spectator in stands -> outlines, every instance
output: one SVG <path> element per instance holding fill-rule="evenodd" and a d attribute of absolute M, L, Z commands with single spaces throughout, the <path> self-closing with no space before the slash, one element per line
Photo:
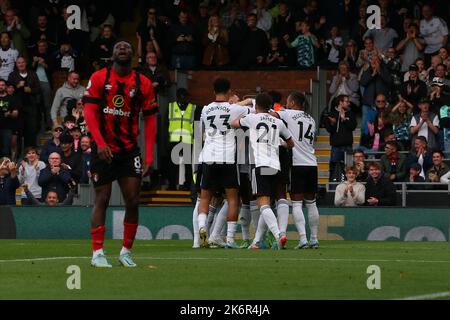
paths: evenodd
<path fill-rule="evenodd" d="M 0 54 L 1 63 L 0 64 L 0 78 L 8 81 L 9 75 L 13 72 L 15 65 L 16 61 L 20 53 L 15 49 L 11 47 L 11 38 L 9 32 L 1 32 L 0 37 L 0 43 L 1 47 Z"/>
<path fill-rule="evenodd" d="M 424 136 L 419 136 L 413 141 L 414 149 L 410 153 L 407 158 L 405 166 L 408 168 L 415 163 L 419 163 L 423 169 L 419 174 L 425 179 L 425 174 L 433 165 L 431 152 L 428 148 L 427 144 L 427 140 Z"/>
<path fill-rule="evenodd" d="M 380 54 L 380 50 L 374 46 L 374 42 L 373 38 L 369 36 L 364 39 L 364 49 L 362 49 L 359 53 L 358 58 L 356 62 L 356 68 L 360 68 L 360 72 L 359 77 L 361 77 L 362 73 L 368 69 L 370 67 L 371 63 L 370 59 L 374 56 L 378 56 Z M 361 90 L 361 94 L 364 94 L 364 90 Z"/>
<path fill-rule="evenodd" d="M 147 11 L 147 16 L 142 20 L 138 26 L 137 32 L 138 42 L 138 49 L 137 51 L 140 62 L 145 63 L 145 58 L 147 53 L 145 44 L 150 41 L 156 41 L 163 49 L 164 54 L 166 54 L 166 44 L 165 40 L 167 32 L 168 31 L 166 25 L 159 19 L 158 14 L 157 8 L 153 6 L 150 6 Z"/>
<path fill-rule="evenodd" d="M 238 67 L 243 68 L 263 66 L 265 61 L 264 59 L 267 55 L 269 48 L 267 37 L 265 32 L 257 27 L 257 18 L 256 14 L 249 14 L 247 18 L 247 28 L 245 32 L 245 35 L 242 40 L 244 42 L 237 44 L 242 47 L 240 55 L 238 59 Z"/>
<path fill-rule="evenodd" d="M 228 49 L 229 37 L 227 29 L 221 26 L 220 18 L 217 16 L 210 16 L 208 23 L 208 27 L 206 31 L 202 36 L 202 41 L 204 49 L 202 60 L 202 64 L 209 67 L 212 66 L 224 66 L 229 64 L 229 53 Z"/>
<path fill-rule="evenodd" d="M 448 172 L 441 177 L 440 182 L 444 184 L 450 184 L 450 171 Z"/>
<path fill-rule="evenodd" d="M 38 184 L 42 187 L 42 193 L 41 198 L 46 199 L 49 191 L 55 191 L 58 195 L 58 199 L 65 199 L 69 190 L 69 185 L 71 178 L 70 174 L 61 164 L 61 154 L 54 152 L 49 155 L 49 165 L 45 169 L 41 170 L 38 180 Z"/>
<path fill-rule="evenodd" d="M 411 148 L 410 121 L 411 123 L 413 105 L 404 99 L 400 96 L 398 103 L 393 107 L 389 114 L 390 122 L 392 123 L 392 127 L 395 137 L 395 139 L 399 145 L 399 150 L 410 150 Z"/>
<path fill-rule="evenodd" d="M 410 125 L 410 131 L 412 136 L 413 144 L 416 137 L 422 136 L 426 139 L 429 149 L 433 150 L 439 147 L 438 141 L 439 123 L 439 117 L 435 114 L 429 110 L 430 106 L 430 101 L 425 99 L 421 101 L 420 100 L 419 105 L 420 113 L 413 115 Z"/>
<path fill-rule="evenodd" d="M 402 84 L 401 95 L 402 98 L 412 104 L 413 106 L 417 106 L 418 102 L 423 99 L 427 97 L 427 87 L 425 82 L 419 79 L 418 66 L 414 64 L 409 66 L 409 79 Z M 413 107 L 413 113 L 418 113 L 418 107 Z"/>
<path fill-rule="evenodd" d="M 279 14 L 274 18 L 272 31 L 274 35 L 278 37 L 279 39 L 283 39 L 287 35 L 292 39 L 295 34 L 295 27 L 294 18 L 292 13 L 287 3 L 280 1 L 279 6 Z"/>
<path fill-rule="evenodd" d="M 56 91 L 51 110 L 51 115 L 54 126 L 61 124 L 61 118 L 71 114 L 72 110 L 76 105 L 76 101 L 82 98 L 85 88 L 79 84 L 80 80 L 80 76 L 79 73 L 74 71 L 69 73 L 66 82 Z"/>
<path fill-rule="evenodd" d="M 401 71 L 404 72 L 408 71 L 409 66 L 415 63 L 417 58 L 421 57 L 422 52 L 424 49 L 424 40 L 420 37 L 419 32 L 418 26 L 413 23 L 409 24 L 404 40 L 403 38 L 397 45 L 395 50 L 398 52 L 402 52 L 402 62 Z"/>
<path fill-rule="evenodd" d="M 56 70 L 64 70 L 70 72 L 72 72 L 78 69 L 78 53 L 72 48 L 71 44 L 67 41 L 60 42 L 60 47 L 54 59 L 53 64 Z"/>
<path fill-rule="evenodd" d="M 280 39 L 275 35 L 271 35 L 270 38 L 270 49 L 265 61 L 267 66 L 276 68 L 282 66 L 286 66 L 288 63 L 288 59 L 289 59 L 287 50 L 283 43 L 280 43 Z"/>
<path fill-rule="evenodd" d="M 58 23 L 57 28 L 58 32 L 57 37 L 57 43 L 60 45 L 65 44 L 69 44 L 74 53 L 81 53 L 85 49 L 87 49 L 87 44 L 89 43 L 88 38 L 83 30 L 81 30 L 87 26 L 83 24 L 82 29 L 75 28 L 68 28 L 67 20 L 71 17 L 67 11 L 68 3 L 61 7 L 61 14 Z"/>
<path fill-rule="evenodd" d="M 410 165 L 409 170 L 409 174 L 406 178 L 405 182 L 412 183 L 421 183 L 425 182 L 425 178 L 421 175 L 422 170 L 422 166 L 418 163 L 414 163 Z M 417 190 L 424 189 L 424 186 L 412 186 L 410 185 L 406 188 L 409 190 Z"/>
<path fill-rule="evenodd" d="M 44 11 L 38 14 L 35 25 L 31 29 L 31 36 L 29 40 L 29 48 L 31 52 L 36 51 L 37 44 L 41 41 L 45 41 L 50 48 L 52 52 L 57 48 L 57 31 L 55 27 L 49 26 L 48 18 Z"/>
<path fill-rule="evenodd" d="M 195 60 L 196 56 L 195 47 L 195 29 L 193 25 L 189 22 L 188 17 L 188 12 L 181 10 L 178 17 L 178 23 L 171 26 L 170 33 L 172 53 L 171 58 L 171 64 L 173 68 L 180 69 L 193 69 L 196 65 Z"/>
<path fill-rule="evenodd" d="M 336 189 L 335 194 L 334 202 L 335 206 L 353 207 L 364 204 L 365 200 L 365 186 L 361 183 L 356 181 L 356 178 L 358 170 L 357 168 L 350 166 L 345 169 L 346 181 L 338 185 Z"/>
<path fill-rule="evenodd" d="M 436 73 L 438 65 L 442 64 L 442 60 L 440 56 L 439 55 L 435 55 L 431 57 L 431 65 L 427 70 L 428 77 L 427 80 L 427 84 L 429 84 L 436 75 Z"/>
<path fill-rule="evenodd" d="M 422 8 L 422 12 L 423 18 L 420 22 L 420 33 L 423 37 L 425 42 L 425 47 L 424 51 L 426 64 L 428 65 L 432 56 L 438 54 L 441 47 L 446 47 L 448 42 L 448 37 L 449 31 L 446 23 L 440 18 L 433 15 L 433 10 L 431 5 L 425 4 Z"/>
<path fill-rule="evenodd" d="M 41 91 L 41 100 L 39 105 L 41 106 L 41 112 L 43 115 L 46 131 L 50 131 L 53 124 L 51 118 L 51 110 L 52 86 L 51 82 L 53 70 L 52 60 L 48 51 L 48 44 L 46 40 L 39 40 L 37 43 L 37 51 L 33 54 L 32 59 L 32 68 L 36 73 L 38 77 L 40 85 Z"/>
<path fill-rule="evenodd" d="M 146 64 L 138 70 L 152 81 L 152 85 L 156 95 L 161 92 L 166 88 L 167 88 L 170 83 L 170 77 L 169 73 L 167 69 L 164 65 L 158 63 L 158 59 L 156 53 L 152 52 L 148 52 L 146 56 Z"/>
<path fill-rule="evenodd" d="M 443 92 L 444 87 L 444 83 L 442 79 L 438 77 L 434 77 L 432 80 L 431 84 L 430 103 L 430 109 L 433 113 L 438 114 L 442 106 L 446 105 L 450 105 L 450 95 Z"/>
<path fill-rule="evenodd" d="M 295 48 L 297 56 L 297 65 L 301 68 L 309 68 L 313 67 L 316 63 L 316 59 L 315 50 L 320 47 L 317 37 L 310 31 L 311 27 L 311 23 L 307 21 L 296 21 L 296 31 L 302 33 L 298 36 L 291 42 L 290 41 L 288 36 L 285 36 L 284 38 L 286 45 L 290 48 Z"/>
<path fill-rule="evenodd" d="M 370 206 L 396 206 L 396 190 L 394 184 L 382 173 L 381 169 L 381 165 L 377 162 L 371 162 L 369 165 L 368 177 L 366 185 L 365 200 L 365 205 Z"/>
<path fill-rule="evenodd" d="M 359 93 L 359 83 L 356 74 L 351 73 L 348 63 L 344 61 L 340 61 L 338 68 L 338 73 L 334 76 L 331 84 L 329 90 L 330 95 L 331 93 L 330 104 L 338 96 L 342 94 L 348 95 L 350 100 L 350 108 L 353 113 L 358 113 L 360 104 Z"/>
<path fill-rule="evenodd" d="M 386 51 L 385 55 L 382 55 L 382 61 L 385 63 L 388 70 L 391 75 L 392 79 L 390 94 L 391 100 L 392 100 L 399 95 L 401 90 L 402 84 L 401 63 L 397 56 L 396 50 L 391 47 Z"/>
<path fill-rule="evenodd" d="M 389 48 L 393 47 L 394 42 L 398 37 L 397 32 L 393 29 L 387 26 L 388 22 L 388 18 L 382 14 L 380 22 L 381 29 L 374 28 L 374 29 L 367 30 L 362 39 L 364 39 L 370 36 L 374 39 L 374 43 L 375 47 L 379 48 L 385 54 Z"/>
<path fill-rule="evenodd" d="M 361 48 L 366 42 L 367 37 L 363 42 L 363 37 L 367 31 L 368 30 L 367 25 L 367 19 L 366 6 L 362 5 L 361 5 L 358 10 L 358 18 L 355 22 L 351 27 L 350 34 L 350 38 L 354 40 L 356 43 L 357 47 Z M 372 44 L 373 46 L 373 42 L 372 40 Z"/>
<path fill-rule="evenodd" d="M 20 114 L 22 109 L 21 102 L 19 98 L 15 93 L 15 86 L 9 83 L 6 83 L 7 87 L 6 88 L 7 93 L 11 100 L 11 104 L 17 107 L 18 113 L 18 117 L 13 117 L 8 120 L 11 125 L 12 130 L 11 143 L 11 161 L 17 162 L 18 152 L 18 138 L 21 133 Z"/>
<path fill-rule="evenodd" d="M 75 194 L 75 190 L 73 188 L 69 190 L 68 194 L 64 201 L 60 203 L 59 201 L 58 194 L 56 191 L 50 191 L 48 192 L 44 202 L 41 202 L 41 200 L 36 198 L 36 196 L 31 192 L 30 191 L 27 185 L 27 184 L 22 185 L 22 186 L 27 199 L 29 205 L 40 206 L 62 206 L 71 205 Z"/>
<path fill-rule="evenodd" d="M 325 125 L 326 129 L 330 134 L 330 143 L 332 148 L 330 160 L 330 181 L 341 181 L 341 176 L 343 173 L 343 166 L 345 153 L 349 153 L 352 151 L 353 141 L 353 132 L 357 125 L 355 117 L 353 113 L 350 109 L 350 101 L 348 95 L 339 95 L 336 100 L 337 106 L 332 109 L 326 120 Z"/>
<path fill-rule="evenodd" d="M 425 67 L 425 61 L 424 59 L 419 57 L 419 58 L 416 59 L 414 64 L 418 67 L 418 79 L 425 82 L 425 84 L 428 80 L 428 72 L 426 68 Z M 409 70 L 404 74 L 403 81 L 408 81 L 410 78 L 410 74 Z"/>
<path fill-rule="evenodd" d="M 4 158 L 0 158 L 0 205 L 16 205 L 15 194 L 16 190 L 20 185 L 17 175 L 17 171 L 16 164 L 6 157 L 2 157 Z"/>
<path fill-rule="evenodd" d="M 223 19 L 223 24 L 225 27 L 229 24 L 228 30 L 229 34 L 229 43 L 230 61 L 233 65 L 237 65 L 238 61 L 243 49 L 242 45 L 247 35 L 247 31 L 246 14 L 241 19 L 241 13 L 243 16 L 243 12 L 239 11 L 239 5 L 235 2 L 231 4 L 229 22 Z"/>
<path fill-rule="evenodd" d="M 63 135 L 60 140 L 62 152 L 61 157 L 62 167 L 66 169 L 70 174 L 71 178 L 77 183 L 79 183 L 83 171 L 82 166 L 83 166 L 82 161 L 81 154 L 74 151 L 74 141 L 73 137 L 69 134 L 70 135 Z"/>
<path fill-rule="evenodd" d="M 297 21 L 306 21 L 310 23 L 310 29 L 315 33 L 322 31 L 323 28 L 326 23 L 326 17 L 319 14 L 319 4 L 317 0 L 308 0 L 302 10 L 296 13 Z"/>
<path fill-rule="evenodd" d="M 360 182 L 364 182 L 367 180 L 368 174 L 368 169 L 367 171 L 365 160 L 366 160 L 366 156 L 363 150 L 362 149 L 358 149 L 354 151 L 353 150 L 352 159 L 352 166 L 355 168 L 356 172 L 356 181 Z"/>
<path fill-rule="evenodd" d="M 63 132 L 63 128 L 60 124 L 53 129 L 52 134 L 52 138 L 51 138 L 46 142 L 42 148 L 40 156 L 40 160 L 44 162 L 48 163 L 48 159 L 50 154 L 53 153 L 57 153 L 62 154 L 62 150 L 60 144 L 60 138 Z"/>
<path fill-rule="evenodd" d="M 450 57 L 448 51 L 449 50 L 445 47 L 443 47 L 439 49 L 439 56 L 441 57 L 442 61 L 443 64 L 447 66 L 450 61 Z"/>
<path fill-rule="evenodd" d="M 350 70 L 352 71 L 356 70 L 356 64 L 358 57 L 358 50 L 356 42 L 352 39 L 351 39 L 349 40 L 348 40 L 345 46 L 344 55 L 343 61 L 347 63 L 349 67 Z"/>
<path fill-rule="evenodd" d="M 443 105 L 440 109 L 439 115 L 440 121 L 440 128 L 441 126 L 442 133 L 441 138 L 442 136 L 443 150 L 446 152 L 450 153 L 450 105 Z"/>
<path fill-rule="evenodd" d="M 266 9 L 266 0 L 256 0 L 255 3 L 255 9 L 251 12 L 257 15 L 257 27 L 267 33 L 271 30 L 272 24 L 272 17 L 268 11 Z"/>
<path fill-rule="evenodd" d="M 75 119 L 75 127 L 79 127 L 81 134 L 87 134 L 87 127 L 84 116 L 84 105 L 82 99 L 79 99 L 76 103 L 76 107 L 72 109 L 72 115 Z"/>
<path fill-rule="evenodd" d="M 39 130 L 40 117 L 38 100 L 41 92 L 39 79 L 36 73 L 32 70 L 28 68 L 25 58 L 19 57 L 16 62 L 16 70 L 9 75 L 8 81 L 16 87 L 16 92 L 20 100 L 20 103 L 22 107 L 20 114 L 20 120 L 22 125 L 24 140 L 24 147 L 35 146 L 37 145 L 37 134 Z"/>
<path fill-rule="evenodd" d="M 446 90 L 443 90 L 447 93 L 449 92 L 450 82 L 449 77 L 448 79 L 447 69 L 446 65 L 445 65 L 441 63 L 437 65 L 435 70 L 435 74 L 433 78 L 429 78 L 429 83 L 430 87 L 432 83 L 432 79 L 433 79 L 437 77 L 441 79 L 445 87 L 443 88 Z"/>
<path fill-rule="evenodd" d="M 80 180 L 80 184 L 89 184 L 90 174 L 90 164 L 92 156 L 91 142 L 91 138 L 87 135 L 85 135 L 81 137 L 80 142 L 80 146 L 82 154 L 82 174 Z"/>
<path fill-rule="evenodd" d="M 69 134 L 72 136 L 73 140 L 73 151 L 76 153 L 81 153 L 81 149 L 80 145 L 81 141 L 81 129 L 76 125 L 71 129 L 69 130 Z"/>
<path fill-rule="evenodd" d="M 38 183 L 38 179 L 41 170 L 42 170 L 47 166 L 44 162 L 39 160 L 39 154 L 37 148 L 33 147 L 30 147 L 24 150 L 25 158 L 21 163 L 18 170 L 18 176 L 20 184 L 27 184 L 29 191 L 36 199 L 41 200 L 42 193 L 42 189 Z M 28 199 L 24 191 L 22 191 L 22 202 L 21 200 L 22 205 L 33 205 Z"/>
<path fill-rule="evenodd" d="M 445 174 L 450 170 L 448 166 L 444 163 L 444 159 L 445 157 L 443 152 L 439 150 L 436 150 L 432 152 L 432 158 L 433 166 L 429 169 L 428 170 L 426 174 L 427 179 L 425 180 L 432 182 L 439 182 L 441 177 Z M 435 179 L 429 176 L 431 172 L 434 176 L 435 174 Z"/>
<path fill-rule="evenodd" d="M 366 150 L 376 151 L 375 152 L 379 151 L 379 147 L 384 143 L 384 133 L 386 129 L 390 129 L 391 125 L 389 118 L 389 107 L 386 96 L 383 94 L 377 94 L 375 102 L 375 109 L 369 109 L 370 112 L 367 117 L 368 118 L 367 127 L 367 133 L 362 133 L 360 143 L 360 147 Z"/>
<path fill-rule="evenodd" d="M 381 156 L 380 162 L 381 164 L 381 168 L 384 173 L 389 180 L 393 182 L 400 182 L 404 181 L 406 175 L 405 164 L 406 159 L 404 155 L 398 152 L 398 144 L 394 141 L 387 141 L 385 147 L 385 154 Z"/>
<path fill-rule="evenodd" d="M 27 27 L 22 20 L 18 17 L 17 13 L 14 9 L 10 9 L 6 11 L 4 17 L 4 21 L 0 21 L 0 32 L 6 31 L 10 34 L 12 43 L 15 49 L 18 51 L 19 55 L 25 57 L 26 60 L 28 60 L 28 55 L 26 45 L 27 40 L 30 38 L 31 34 Z"/>
<path fill-rule="evenodd" d="M 368 123 L 375 120 L 374 116 L 376 113 L 376 100 L 383 95 L 386 103 L 386 97 L 389 97 L 390 89 L 392 83 L 392 79 L 386 66 L 376 55 L 370 58 L 371 64 L 361 75 L 360 84 L 364 87 L 362 99 L 362 131 L 361 129 L 362 135 L 369 135 L 369 128 Z"/>
<path fill-rule="evenodd" d="M 16 128 L 16 122 L 19 115 L 19 106 L 15 102 L 13 98 L 7 94 L 6 87 L 6 83 L 4 79 L 0 79 L 0 156 L 3 157 L 3 156 L 10 157 L 11 155 L 11 144 L 13 132 Z"/>
<path fill-rule="evenodd" d="M 326 66 L 324 67 L 334 68 L 338 66 L 339 61 L 341 61 L 344 55 L 343 44 L 344 46 L 343 38 L 340 36 L 338 26 L 333 26 L 330 31 L 328 39 L 324 39 L 320 40 L 322 50 L 324 54 L 324 61 L 321 62 L 321 65 Z"/>
<path fill-rule="evenodd" d="M 93 66 L 95 70 L 98 70 L 109 66 L 111 62 L 112 52 L 113 46 L 116 40 L 114 33 L 113 35 L 113 30 L 111 25 L 103 25 L 101 29 L 101 33 L 95 41 L 92 46 L 93 50 Z"/>

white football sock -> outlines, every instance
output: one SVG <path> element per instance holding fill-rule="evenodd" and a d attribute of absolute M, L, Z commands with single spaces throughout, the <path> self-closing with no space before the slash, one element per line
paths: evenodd
<path fill-rule="evenodd" d="M 193 220 L 193 232 L 194 236 L 193 245 L 194 247 L 199 246 L 199 235 L 198 216 L 198 207 L 201 199 L 197 198 L 196 204 L 193 211 L 192 222 Z"/>
<path fill-rule="evenodd" d="M 257 202 L 256 200 L 252 200 L 251 202 L 250 200 L 250 209 L 251 219 L 251 223 L 255 232 L 257 232 L 256 231 L 258 227 L 258 222 L 260 215 L 260 211 L 258 207 Z"/>
<path fill-rule="evenodd" d="M 289 204 L 287 200 L 285 199 L 279 199 L 277 203 L 277 210 L 278 222 L 279 228 L 281 233 L 286 233 L 288 224 L 289 212 Z"/>
<path fill-rule="evenodd" d="M 233 243 L 235 240 L 235 235 L 237 224 L 237 222 L 235 221 L 228 221 L 227 224 L 227 243 Z"/>
<path fill-rule="evenodd" d="M 104 255 L 104 253 L 103 249 L 98 249 L 100 250 L 95 250 L 93 253 L 93 259 L 94 259 L 100 255 Z"/>
<path fill-rule="evenodd" d="M 318 209 L 316 204 L 316 200 L 305 200 L 306 207 L 308 211 L 308 221 L 310 229 L 310 241 L 314 242 L 318 240 L 318 233 L 319 221 L 320 219 Z"/>
<path fill-rule="evenodd" d="M 120 255 L 127 254 L 127 253 L 131 253 L 131 250 L 128 249 L 124 247 L 123 246 L 120 252 Z"/>
<path fill-rule="evenodd" d="M 224 201 L 223 205 L 218 214 L 216 215 L 213 229 L 211 233 L 211 238 L 218 238 L 221 233 L 222 229 L 225 225 L 227 220 L 228 206 L 228 205 L 227 201 Z"/>
<path fill-rule="evenodd" d="M 198 216 L 198 224 L 199 230 L 203 228 L 205 228 L 206 225 L 207 215 L 206 213 L 199 213 Z"/>
<path fill-rule="evenodd" d="M 275 215 L 271 208 L 272 207 L 265 205 L 267 206 L 262 206 L 260 210 L 261 212 L 261 217 L 263 218 L 269 229 L 272 233 L 274 235 L 275 239 L 278 239 L 280 235 L 280 232 Z"/>
<path fill-rule="evenodd" d="M 257 227 L 255 232 L 255 236 L 252 243 L 255 244 L 256 244 L 263 239 L 262 238 L 265 233 L 267 229 L 267 224 L 266 224 L 264 219 L 260 217 L 258 220 L 258 222 Z"/>
<path fill-rule="evenodd" d="M 294 201 L 292 202 L 293 208 L 293 216 L 294 222 L 298 231 L 299 235 L 300 242 L 303 243 L 307 242 L 306 232 L 305 225 L 305 220 L 302 208 L 303 203 L 301 202 L 303 201 Z"/>
<path fill-rule="evenodd" d="M 248 240 L 249 238 L 249 229 L 251 216 L 250 213 L 250 206 L 248 205 L 244 204 L 241 206 L 240 213 L 240 221 L 242 233 L 242 239 L 244 240 Z"/>
<path fill-rule="evenodd" d="M 211 229 L 211 227 L 212 225 L 214 220 L 216 211 L 216 207 L 210 205 L 209 208 L 208 216 L 206 226 L 206 231 L 209 236 Z"/>

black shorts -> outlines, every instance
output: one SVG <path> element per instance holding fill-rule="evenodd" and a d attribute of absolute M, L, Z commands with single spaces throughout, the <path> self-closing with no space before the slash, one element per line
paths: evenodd
<path fill-rule="evenodd" d="M 198 164 L 196 175 L 195 186 L 196 192 L 199 193 L 201 192 L 201 188 L 202 170 L 202 163 Z"/>
<path fill-rule="evenodd" d="M 208 190 L 220 190 L 223 188 L 239 188 L 239 174 L 238 169 L 236 164 L 219 164 L 211 163 L 213 164 L 202 163 L 202 171 L 201 188 Z"/>
<path fill-rule="evenodd" d="M 90 167 L 90 171 L 94 187 L 98 187 L 107 184 L 124 177 L 135 177 L 140 178 L 142 175 L 142 162 L 139 149 L 138 149 L 128 153 L 118 154 L 113 154 L 112 162 L 110 163 L 100 159 L 94 148 Z"/>
<path fill-rule="evenodd" d="M 318 189 L 318 166 L 293 166 L 291 169 L 291 189 L 290 193 L 292 194 L 317 193 Z"/>
<path fill-rule="evenodd" d="M 290 170 L 292 161 L 292 157 L 288 150 L 284 147 L 280 147 L 279 150 L 279 154 L 280 166 L 281 170 L 278 175 L 278 184 L 283 184 L 287 185 L 289 184 L 290 176 Z"/>
<path fill-rule="evenodd" d="M 253 194 L 258 197 L 263 196 L 273 197 L 276 193 L 277 181 L 279 178 L 279 171 L 272 168 L 266 167 L 257 167 L 252 170 L 252 178 L 251 182 L 252 190 Z"/>

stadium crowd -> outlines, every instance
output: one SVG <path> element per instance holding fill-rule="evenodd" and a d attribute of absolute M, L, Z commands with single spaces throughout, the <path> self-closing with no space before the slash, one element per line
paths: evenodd
<path fill-rule="evenodd" d="M 163 92 L 171 83 L 166 69 L 279 69 L 287 68 L 310 69 L 318 66 L 335 71 L 329 89 L 329 104 L 323 107 L 320 123 L 330 134 L 331 153 L 330 164 L 330 181 L 343 182 L 347 176 L 347 184 L 370 179 L 377 181 L 376 174 L 368 176 L 367 172 L 377 171 L 383 182 L 383 190 L 390 190 L 392 182 L 448 182 L 448 167 L 443 161 L 450 153 L 450 79 L 449 32 L 450 10 L 446 1 L 358 0 L 326 1 L 322 0 L 286 1 L 257 0 L 163 1 L 145 1 L 144 14 L 136 31 L 139 65 L 138 70 L 151 79 L 156 92 Z M 91 139 L 84 119 L 82 98 L 85 88 L 80 83 L 96 70 L 109 65 L 113 43 L 118 38 L 121 24 L 132 15 L 131 9 L 140 1 L 132 1 L 127 6 L 105 1 L 0 1 L 0 134 L 0 174 L 1 204 L 15 204 L 15 188 L 23 185 L 22 204 L 70 202 L 74 185 L 89 182 Z M 81 30 L 67 28 L 68 4 L 78 4 L 82 10 Z M 376 3 L 381 9 L 381 29 L 368 29 L 366 7 Z M 368 166 L 355 163 L 352 167 L 344 168 L 345 153 L 367 157 L 373 155 L 379 161 Z M 346 197 L 361 186 L 337 188 L 345 199 L 336 199 L 336 205 L 360 203 L 357 195 L 351 201 Z M 38 144 L 38 133 L 48 131 L 52 136 L 41 148 Z M 361 131 L 360 147 L 354 152 L 354 131 L 359 127 Z M 158 132 L 158 137 L 167 136 L 169 132 Z"/>

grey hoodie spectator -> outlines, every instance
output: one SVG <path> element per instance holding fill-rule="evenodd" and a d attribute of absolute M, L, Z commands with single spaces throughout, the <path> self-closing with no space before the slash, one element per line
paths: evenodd
<path fill-rule="evenodd" d="M 68 76 L 67 81 L 56 92 L 51 109 L 51 117 L 53 122 L 55 126 L 60 125 L 61 123 L 58 117 L 63 118 L 68 114 L 70 114 L 68 108 L 77 106 L 76 105 L 76 101 L 82 98 L 85 88 L 79 84 L 80 78 L 79 74 L 76 72 L 70 72 Z M 69 101 L 73 101 L 72 106 Z"/>

